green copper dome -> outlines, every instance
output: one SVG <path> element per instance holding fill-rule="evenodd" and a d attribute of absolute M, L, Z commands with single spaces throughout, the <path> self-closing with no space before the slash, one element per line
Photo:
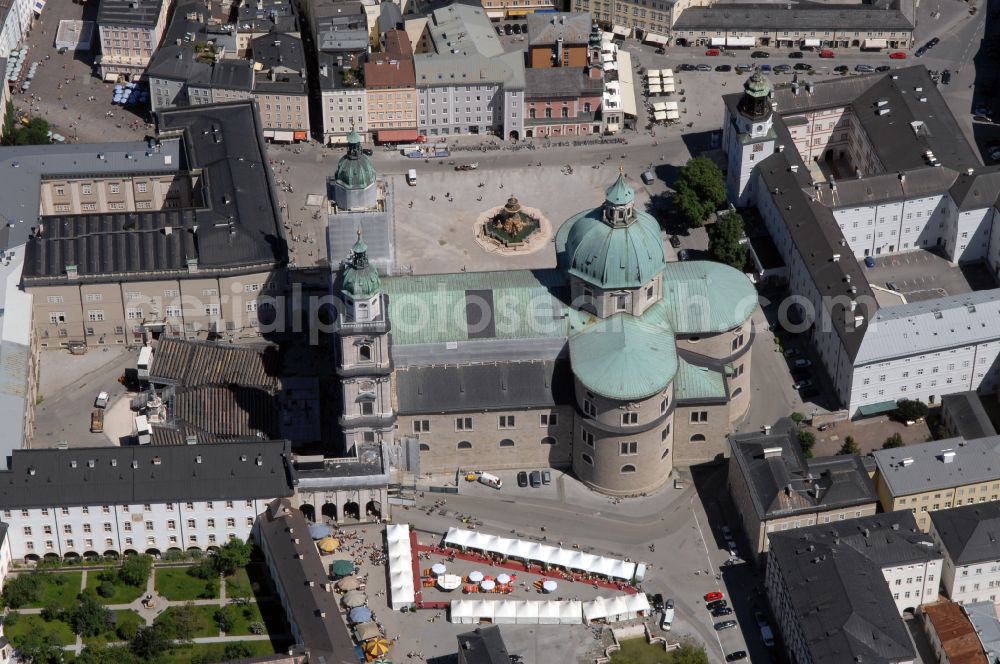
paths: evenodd
<path fill-rule="evenodd" d="M 361 147 L 361 138 L 353 129 L 348 138 L 348 153 L 340 159 L 335 176 L 336 182 L 349 189 L 365 189 L 376 182 L 376 172 L 368 156 L 363 153 Z"/>
<path fill-rule="evenodd" d="M 556 244 L 561 267 L 573 275 L 603 289 L 637 288 L 646 284 L 665 268 L 666 262 L 658 221 L 646 213 L 634 210 L 630 205 L 634 199 L 634 192 L 621 177 L 608 191 L 606 204 L 602 207 L 580 213 L 564 223 L 557 233 Z"/>
<path fill-rule="evenodd" d="M 380 292 L 381 288 L 380 278 L 376 269 L 367 260 L 367 247 L 361 238 L 361 234 L 359 230 L 357 243 L 352 247 L 352 258 L 350 263 L 344 271 L 343 282 L 343 291 L 355 299 L 368 299 Z"/>
<path fill-rule="evenodd" d="M 772 89 L 768 79 L 759 71 L 757 71 L 749 77 L 744 84 L 744 90 L 746 94 L 752 97 L 766 97 L 771 94 Z"/>
<path fill-rule="evenodd" d="M 618 179 L 611 187 L 606 190 L 606 201 L 611 204 L 616 205 L 626 205 L 633 202 L 635 197 L 635 192 L 626 182 L 623 172 L 620 172 Z"/>

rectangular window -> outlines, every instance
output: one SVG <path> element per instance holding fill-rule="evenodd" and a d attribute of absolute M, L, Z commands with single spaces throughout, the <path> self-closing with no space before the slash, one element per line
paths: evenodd
<path fill-rule="evenodd" d="M 544 427 L 551 426 L 558 426 L 558 413 L 544 413 L 540 415 L 540 426 Z"/>
<path fill-rule="evenodd" d="M 429 420 L 414 420 L 413 425 L 413 433 L 425 433 L 430 431 L 430 427 Z"/>
<path fill-rule="evenodd" d="M 706 423 L 708 420 L 708 411 L 692 411 L 690 414 L 690 423 L 694 424 L 697 423 Z"/>
<path fill-rule="evenodd" d="M 511 415 L 502 415 L 498 417 L 498 429 L 511 429 L 515 428 L 515 416 Z"/>
<path fill-rule="evenodd" d="M 469 431 L 473 430 L 473 417 L 461 417 L 456 419 L 456 431 Z"/>
<path fill-rule="evenodd" d="M 104 321 L 105 315 L 103 310 L 89 310 L 88 313 L 88 320 L 92 322 L 97 322 Z"/>
<path fill-rule="evenodd" d="M 620 456 L 629 456 L 637 454 L 637 441 L 624 441 L 620 443 Z"/>
<path fill-rule="evenodd" d="M 621 414 L 621 421 L 622 425 L 634 425 L 638 424 L 638 412 L 627 412 Z"/>

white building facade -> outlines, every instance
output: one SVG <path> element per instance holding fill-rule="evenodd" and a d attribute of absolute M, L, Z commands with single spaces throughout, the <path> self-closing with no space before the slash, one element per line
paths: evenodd
<path fill-rule="evenodd" d="M 952 601 L 963 604 L 988 601 L 996 604 L 1000 595 L 1000 543 L 994 535 L 1000 523 L 1000 501 L 990 501 L 931 512 L 929 533 L 944 552 L 943 570 L 941 580 L 942 590 Z"/>
<path fill-rule="evenodd" d="M 33 21 L 33 13 L 32 9 L 33 3 L 29 0 L 12 0 L 0 27 L 0 58 L 5 58 L 9 56 L 10 52 L 18 47 L 22 41 Z"/>

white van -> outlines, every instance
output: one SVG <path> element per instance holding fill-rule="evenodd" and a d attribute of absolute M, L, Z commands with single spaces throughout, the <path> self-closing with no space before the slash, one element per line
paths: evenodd
<path fill-rule="evenodd" d="M 479 474 L 477 479 L 481 483 L 499 490 L 502 488 L 502 480 L 498 477 L 489 473 L 483 472 Z"/>
<path fill-rule="evenodd" d="M 407 184 L 411 186 L 415 186 L 417 182 L 417 174 L 416 170 L 412 168 L 408 170 L 406 178 Z"/>
<path fill-rule="evenodd" d="M 673 607 L 669 607 L 664 609 L 663 615 L 661 621 L 661 628 L 665 631 L 671 631 L 675 611 Z"/>

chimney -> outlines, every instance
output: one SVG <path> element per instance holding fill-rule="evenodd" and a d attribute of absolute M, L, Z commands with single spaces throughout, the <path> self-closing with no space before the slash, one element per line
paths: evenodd
<path fill-rule="evenodd" d="M 74 280 L 78 278 L 78 268 L 76 264 L 67 264 L 65 267 L 66 274 L 68 279 Z"/>
<path fill-rule="evenodd" d="M 839 262 L 841 255 L 838 253 L 836 253 L 832 255 L 832 261 L 835 262 Z"/>
<path fill-rule="evenodd" d="M 563 59 L 563 37 L 558 37 L 556 43 L 556 58 L 557 66 L 561 66 Z"/>
<path fill-rule="evenodd" d="M 186 262 L 188 273 L 194 273 L 198 272 L 198 262 L 197 258 L 187 258 Z"/>
<path fill-rule="evenodd" d="M 169 236 L 172 235 L 172 227 L 168 226 L 165 226 L 163 230 L 165 236 Z"/>
<path fill-rule="evenodd" d="M 902 467 L 907 467 L 913 464 L 915 460 L 911 457 L 907 457 L 902 459 L 900 463 Z"/>
<path fill-rule="evenodd" d="M 781 456 L 782 448 L 780 447 L 768 447 L 763 449 L 763 458 L 772 458 Z"/>
<path fill-rule="evenodd" d="M 944 450 L 941 455 L 941 459 L 943 463 L 952 463 L 955 457 L 955 452 L 949 449 L 950 450 Z"/>
<path fill-rule="evenodd" d="M 794 164 L 790 165 L 790 171 L 793 173 L 797 173 L 798 169 L 798 165 L 797 164 Z"/>

